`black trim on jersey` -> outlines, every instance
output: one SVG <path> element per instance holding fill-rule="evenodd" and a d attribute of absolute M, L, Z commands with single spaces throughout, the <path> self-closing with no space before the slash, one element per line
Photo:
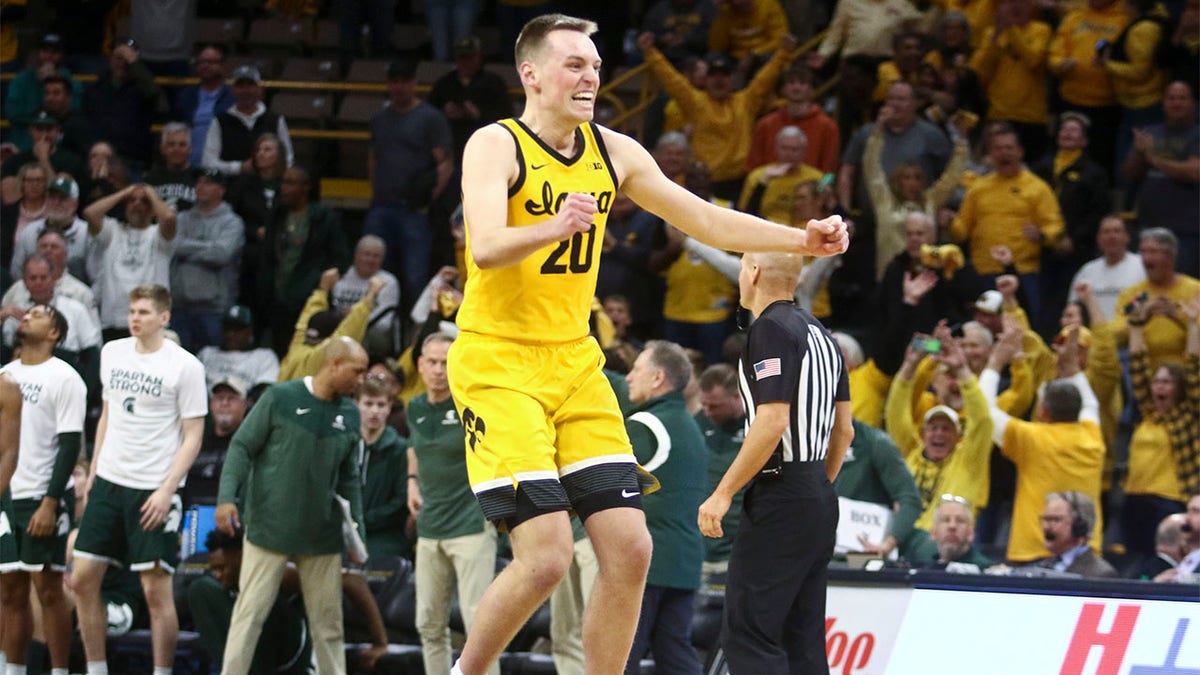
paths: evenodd
<path fill-rule="evenodd" d="M 602 137 L 599 126 L 592 122 L 588 122 L 592 132 L 593 136 L 596 140 L 598 150 L 607 168 L 613 183 L 615 189 L 619 190 L 620 186 L 615 170 L 615 167 L 609 156 L 606 145 Z"/>
<path fill-rule="evenodd" d="M 515 155 L 519 171 L 518 176 L 513 185 L 508 188 L 508 197 L 511 198 L 518 194 L 524 183 L 526 176 L 526 168 L 520 143 L 515 132 L 508 126 L 497 122 L 496 124 L 509 133 L 513 138 L 515 149 Z"/>
<path fill-rule="evenodd" d="M 586 139 L 580 127 L 577 127 L 575 131 L 575 154 L 570 158 L 565 157 L 553 148 L 548 145 L 536 134 L 531 130 L 519 119 L 513 118 L 516 123 L 523 130 L 544 150 L 552 157 L 565 166 L 571 166 L 583 156 L 586 143 Z"/>

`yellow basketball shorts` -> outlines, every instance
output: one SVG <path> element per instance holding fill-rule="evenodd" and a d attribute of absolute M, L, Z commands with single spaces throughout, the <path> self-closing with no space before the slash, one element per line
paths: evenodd
<path fill-rule="evenodd" d="M 583 517 L 602 509 L 625 505 L 640 506 L 641 487 L 650 487 L 637 466 L 613 389 L 600 369 L 605 359 L 597 343 L 590 337 L 567 343 L 527 344 L 465 332 L 460 334 L 448 354 L 448 380 L 465 429 L 468 478 L 487 519 L 510 526 L 542 513 L 574 509 Z"/>

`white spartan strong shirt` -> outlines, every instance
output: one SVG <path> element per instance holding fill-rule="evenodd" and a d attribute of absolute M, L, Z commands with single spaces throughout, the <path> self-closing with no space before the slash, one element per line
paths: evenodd
<path fill-rule="evenodd" d="M 182 420 L 207 415 L 207 396 L 203 366 L 194 356 L 168 339 L 154 353 L 139 353 L 136 349 L 137 339 L 132 337 L 108 342 L 101 351 L 100 373 L 104 400 L 107 405 L 107 423 L 96 471 L 97 476 L 117 485 L 140 490 L 153 490 L 159 488 L 169 472 L 182 440 Z"/>
<path fill-rule="evenodd" d="M 86 411 L 86 386 L 80 376 L 66 361 L 53 357 L 39 365 L 25 365 L 16 360 L 8 364 L 0 372 L 6 373 L 18 383 L 23 399 L 19 445 L 18 463 L 10 484 L 13 499 L 40 499 L 45 496 L 59 450 L 57 435 L 63 433 L 82 432 Z"/>

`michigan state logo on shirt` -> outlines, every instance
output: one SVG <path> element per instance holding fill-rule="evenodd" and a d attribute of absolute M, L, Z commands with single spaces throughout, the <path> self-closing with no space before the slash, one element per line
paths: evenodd
<path fill-rule="evenodd" d="M 124 399 L 122 403 L 123 409 L 128 413 L 133 414 L 135 411 L 135 397 L 130 396 Z"/>

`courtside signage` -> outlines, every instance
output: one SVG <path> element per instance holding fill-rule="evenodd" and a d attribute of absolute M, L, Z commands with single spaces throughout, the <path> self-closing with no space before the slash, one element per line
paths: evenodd
<path fill-rule="evenodd" d="M 910 598 L 914 592 L 910 587 L 892 588 L 842 586 L 831 583 L 828 588 L 825 629 L 826 649 L 831 675 L 880 675 L 884 673 L 902 625 Z"/>
<path fill-rule="evenodd" d="M 970 673 L 976 675 L 1200 675 L 1200 602 L 1147 600 L 917 589 L 913 592 L 885 673 L 893 674 L 930 673 Z"/>

